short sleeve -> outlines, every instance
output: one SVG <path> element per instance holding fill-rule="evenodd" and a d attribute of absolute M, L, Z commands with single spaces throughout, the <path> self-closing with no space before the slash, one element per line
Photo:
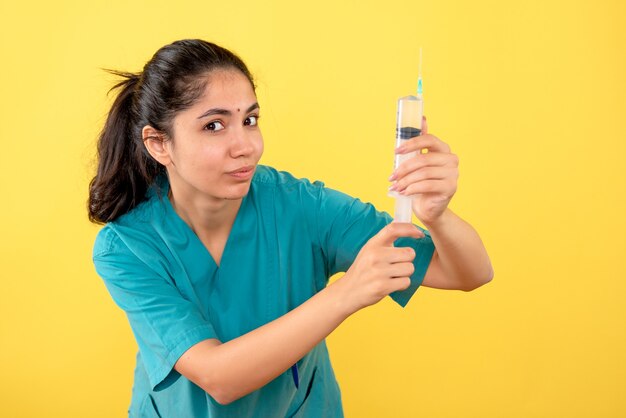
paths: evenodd
<path fill-rule="evenodd" d="M 367 241 L 393 220 L 391 216 L 385 212 L 378 211 L 372 204 L 363 202 L 344 193 L 326 187 L 320 182 L 315 182 L 308 186 L 308 196 L 315 199 L 314 203 L 317 210 L 315 216 L 319 238 L 326 260 L 328 273 L 332 275 L 338 272 L 346 272 L 354 261 L 360 250 Z M 393 293 L 389 296 L 403 308 L 422 283 L 435 250 L 434 244 L 428 231 L 416 225 L 424 233 L 425 237 L 417 239 L 407 237 L 399 239 L 393 244 L 397 247 L 410 247 L 415 250 L 416 256 L 413 262 L 415 269 L 411 279 L 410 288 Z"/>
<path fill-rule="evenodd" d="M 202 314 L 195 304 L 184 298 L 172 280 L 157 273 L 142 261 L 128 248 L 111 228 L 105 227 L 98 235 L 94 248 L 93 259 L 97 273 L 101 276 L 107 289 L 115 302 L 126 313 L 139 348 L 141 358 L 146 369 L 152 390 L 169 375 L 179 357 L 193 345 L 206 339 L 217 338 L 213 326 Z"/>

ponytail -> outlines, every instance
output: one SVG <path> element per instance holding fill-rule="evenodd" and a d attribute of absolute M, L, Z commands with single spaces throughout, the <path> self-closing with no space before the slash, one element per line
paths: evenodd
<path fill-rule="evenodd" d="M 134 93 L 140 81 L 140 74 L 121 72 L 113 70 L 105 70 L 111 73 L 126 78 L 114 86 L 109 91 L 122 88 L 112 106 L 98 140 L 98 159 L 97 174 L 91 181 L 89 187 L 88 215 L 90 220 L 95 223 L 104 223 L 112 221 L 136 206 L 144 199 L 147 189 L 159 172 L 164 171 L 162 166 L 149 156 L 143 145 L 141 133 L 136 130 L 133 106 Z"/>

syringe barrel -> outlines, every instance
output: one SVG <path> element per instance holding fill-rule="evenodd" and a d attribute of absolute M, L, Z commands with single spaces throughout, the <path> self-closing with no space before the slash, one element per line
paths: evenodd
<path fill-rule="evenodd" d="M 423 101 L 421 97 L 415 96 L 407 96 L 399 99 L 397 105 L 396 139 L 395 144 L 396 148 L 400 146 L 405 142 L 421 134 L 421 130 L 423 111 Z M 396 208 L 394 221 L 398 222 L 411 222 L 412 213 L 411 204 L 412 198 L 400 195 L 395 192 L 390 194 L 396 198 Z M 415 156 L 416 152 L 402 154 L 395 154 L 394 169 L 395 170 L 406 160 Z"/>
<path fill-rule="evenodd" d="M 396 143 L 396 148 L 400 146 L 406 141 L 411 139 L 421 134 L 421 130 L 423 111 L 423 101 L 421 97 L 411 96 L 407 96 L 399 99 L 397 105 Z M 405 160 L 414 156 L 414 152 L 407 154 L 396 154 L 394 170 Z"/>

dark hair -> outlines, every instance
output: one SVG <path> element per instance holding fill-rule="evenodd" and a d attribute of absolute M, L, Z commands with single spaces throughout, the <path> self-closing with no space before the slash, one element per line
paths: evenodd
<path fill-rule="evenodd" d="M 143 143 L 142 128 L 148 124 L 171 139 L 172 120 L 177 113 L 192 106 L 202 94 L 206 86 L 208 73 L 217 69 L 236 69 L 245 75 L 255 90 L 253 78 L 243 61 L 231 51 L 209 42 L 197 39 L 189 39 L 176 41 L 159 49 L 145 65 L 141 73 L 131 73 L 112 70 L 104 70 L 124 78 L 109 90 L 121 89 L 112 106 L 98 140 L 97 150 L 98 154 L 97 172 L 89 186 L 88 215 L 91 222 L 98 223 L 109 222 L 126 213 L 145 200 L 147 191 L 159 174 L 165 173 L 165 168 L 150 156 Z"/>

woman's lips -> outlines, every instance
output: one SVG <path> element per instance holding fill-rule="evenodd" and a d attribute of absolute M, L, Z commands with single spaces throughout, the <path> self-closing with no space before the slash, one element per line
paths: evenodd
<path fill-rule="evenodd" d="M 254 166 L 246 166 L 248 167 L 243 167 L 234 171 L 226 173 L 238 179 L 241 179 L 246 180 L 252 177 L 252 176 L 254 172 Z"/>

